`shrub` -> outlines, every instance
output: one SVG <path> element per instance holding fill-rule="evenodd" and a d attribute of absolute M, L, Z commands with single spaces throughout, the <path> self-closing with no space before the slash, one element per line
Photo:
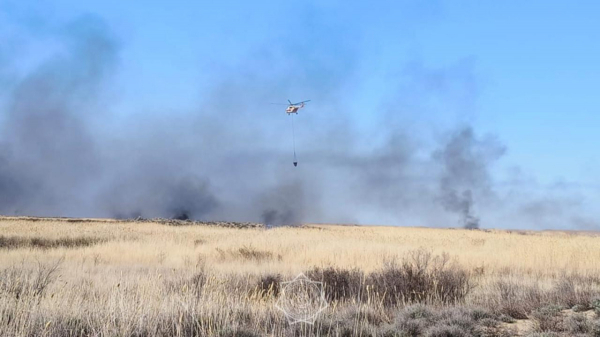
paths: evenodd
<path fill-rule="evenodd" d="M 379 331 L 378 336 L 385 337 L 410 337 L 414 335 L 412 335 L 405 331 L 399 331 L 395 326 L 390 324 L 387 324 L 380 327 Z"/>
<path fill-rule="evenodd" d="M 416 319 L 412 320 L 407 320 L 398 322 L 397 327 L 398 331 L 401 331 L 403 336 L 409 337 L 413 337 L 422 336 L 425 330 L 429 325 L 427 321 L 422 319 Z"/>
<path fill-rule="evenodd" d="M 507 323 L 514 323 L 517 321 L 514 318 L 510 316 L 505 314 L 501 314 L 498 319 L 502 322 Z"/>
<path fill-rule="evenodd" d="M 359 301 L 369 301 L 374 300 L 388 307 L 401 304 L 422 303 L 453 304 L 463 302 L 473 287 L 470 278 L 470 274 L 464 269 L 455 264 L 450 264 L 447 254 L 433 257 L 430 253 L 420 250 L 409 253 L 399 264 L 394 261 L 386 263 L 382 269 L 373 272 L 365 276 L 361 271 L 354 269 L 350 270 L 330 267 L 326 268 L 314 268 L 306 272 L 307 277 L 323 282 L 326 299 L 330 301 L 352 300 Z"/>
<path fill-rule="evenodd" d="M 599 316 L 600 316 L 600 298 L 598 297 L 594 297 L 596 298 L 593 298 L 590 304 L 591 308 L 594 309 L 596 315 Z"/>
<path fill-rule="evenodd" d="M 477 307 L 470 309 L 469 313 L 468 314 L 472 320 L 477 321 L 488 319 L 493 319 L 495 320 L 499 318 L 485 309 Z"/>
<path fill-rule="evenodd" d="M 427 328 L 436 317 L 431 308 L 421 304 L 417 304 L 408 306 L 399 311 L 394 322 L 399 332 L 401 330 L 404 336 L 422 336 Z"/>
<path fill-rule="evenodd" d="M 559 303 L 570 308 L 577 305 L 589 306 L 589 300 L 593 295 L 589 287 L 589 283 L 584 280 L 578 279 L 578 277 L 574 275 L 562 275 L 555 285 L 550 295 L 553 299 L 553 303 Z"/>
<path fill-rule="evenodd" d="M 589 310 L 589 307 L 585 305 L 580 304 L 576 304 L 578 305 L 573 306 L 572 310 L 575 312 L 583 312 Z"/>
<path fill-rule="evenodd" d="M 528 286 L 517 283 L 511 280 L 500 280 L 495 283 L 495 290 L 498 296 L 497 302 L 492 304 L 500 313 L 516 319 L 526 319 L 531 311 L 543 305 L 544 299 L 543 293 L 538 286 Z"/>
<path fill-rule="evenodd" d="M 578 313 L 580 314 L 575 314 L 565 318 L 563 322 L 564 328 L 570 335 L 588 333 L 591 331 L 592 327 L 590 323 L 585 315 Z"/>
<path fill-rule="evenodd" d="M 600 320 L 596 320 L 590 323 L 590 332 L 591 336 L 600 337 Z"/>
<path fill-rule="evenodd" d="M 454 325 L 437 325 L 433 326 L 426 331 L 425 336 L 430 337 L 462 337 L 473 336 L 469 332 L 458 326 Z"/>
<path fill-rule="evenodd" d="M 472 290 L 472 286 L 469 273 L 456 264 L 450 265 L 448 255 L 432 257 L 430 253 L 420 250 L 412 252 L 398 265 L 393 261 L 389 263 L 381 270 L 368 275 L 367 282 L 371 287 L 374 295 L 380 297 L 384 305 L 395 305 L 403 303 L 429 303 L 452 304 L 463 302 L 468 293 Z"/>
<path fill-rule="evenodd" d="M 548 305 L 535 310 L 532 313 L 532 317 L 535 321 L 537 326 L 537 330 L 543 332 L 563 331 L 562 324 L 561 307 L 556 305 Z"/>
<path fill-rule="evenodd" d="M 280 292 L 280 284 L 282 277 L 280 274 L 269 274 L 263 276 L 258 280 L 257 289 L 258 292 L 261 297 L 272 296 L 277 297 Z"/>
<path fill-rule="evenodd" d="M 460 328 L 460 331 L 465 332 L 472 335 L 476 329 L 478 322 L 484 317 L 488 318 L 493 315 L 488 315 L 481 309 L 474 310 L 470 308 L 456 307 L 450 307 L 440 311 L 439 318 L 435 320 L 435 324 L 439 324 L 443 326 Z M 492 323 L 487 321 L 485 322 L 488 326 Z"/>
<path fill-rule="evenodd" d="M 415 304 L 417 305 L 413 305 L 405 307 L 403 311 L 406 317 L 410 319 L 431 319 L 434 315 L 430 308 L 424 305 L 420 304 Z"/>
<path fill-rule="evenodd" d="M 363 293 L 364 278 L 364 274 L 357 269 L 349 270 L 331 267 L 322 269 L 317 267 L 306 272 L 306 276 L 311 279 L 323 282 L 325 296 L 328 301 L 337 301 L 353 299 L 360 301 Z"/>
<path fill-rule="evenodd" d="M 383 313 L 374 309 L 370 307 L 362 306 L 353 306 L 348 309 L 344 316 L 344 321 L 349 322 L 350 327 L 354 321 L 360 324 L 364 323 L 367 325 L 371 325 L 378 326 L 383 324 L 386 319 Z"/>

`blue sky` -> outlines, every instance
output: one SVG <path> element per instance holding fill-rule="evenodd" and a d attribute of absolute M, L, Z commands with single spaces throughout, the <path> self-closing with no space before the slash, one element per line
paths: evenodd
<path fill-rule="evenodd" d="M 288 71 L 290 82 L 302 83 L 292 100 L 310 99 L 319 123 L 335 122 L 338 114 L 343 114 L 363 133 L 376 135 L 378 126 L 390 119 L 419 134 L 426 134 L 421 141 L 432 142 L 446 129 L 465 124 L 472 125 L 479 134 L 495 134 L 508 150 L 492 171 L 498 184 L 527 184 L 544 189 L 559 186 L 589 195 L 589 201 L 598 198 L 600 183 L 598 154 L 600 115 L 600 24 L 598 18 L 600 3 L 593 1 L 379 1 L 372 2 L 326 1 L 146 1 L 142 2 L 57 0 L 53 1 L 0 1 L 0 71 L 6 85 L 62 50 L 60 37 L 74 19 L 94 17 L 106 25 L 119 44 L 119 59 L 106 94 L 112 98 L 110 113 L 117 118 L 134 114 L 181 115 L 197 113 L 204 99 L 222 75 L 252 78 L 257 71 L 265 82 L 276 72 Z M 273 101 L 285 101 L 288 97 L 264 94 L 243 104 L 256 105 L 254 113 L 265 113 L 260 105 Z M 296 86 L 283 91 L 290 96 Z"/>

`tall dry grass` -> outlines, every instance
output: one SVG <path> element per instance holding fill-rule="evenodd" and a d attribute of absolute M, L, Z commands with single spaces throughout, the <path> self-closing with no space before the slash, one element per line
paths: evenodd
<path fill-rule="evenodd" d="M 443 229 L 341 226 L 306 226 L 302 228 L 241 229 L 206 226 L 167 226 L 159 223 L 106 221 L 72 222 L 48 219 L 36 220 L 14 218 L 0 220 L 0 336 L 135 336 L 370 335 L 466 335 L 514 335 L 511 320 L 526 318 L 535 323 L 531 330 L 544 331 L 550 325 L 563 334 L 572 331 L 591 334 L 596 332 L 596 316 L 558 317 L 556 325 L 541 308 L 553 306 L 561 310 L 578 306 L 583 313 L 600 306 L 600 237 L 584 233 L 485 231 Z M 301 272 L 323 283 L 329 305 L 314 325 L 290 325 L 274 305 L 280 293 L 280 282 L 290 279 Z"/>

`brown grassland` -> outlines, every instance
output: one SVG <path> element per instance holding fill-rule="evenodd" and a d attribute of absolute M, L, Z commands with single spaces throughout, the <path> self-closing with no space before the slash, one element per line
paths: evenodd
<path fill-rule="evenodd" d="M 73 221 L 61 219 L 0 218 L 0 336 L 387 336 L 600 336 L 600 237 L 592 233 L 446 229 L 366 226 L 312 225 L 266 229 L 261 227 L 237 228 L 186 223 L 105 220 Z M 314 325 L 289 323 L 275 304 L 281 293 L 280 282 L 292 279 L 301 272 L 323 283 L 329 306 L 320 314 Z"/>

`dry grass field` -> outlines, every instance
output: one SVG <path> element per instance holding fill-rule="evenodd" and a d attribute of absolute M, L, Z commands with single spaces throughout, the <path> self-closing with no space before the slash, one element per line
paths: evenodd
<path fill-rule="evenodd" d="M 355 336 L 546 336 L 563 335 L 600 336 L 600 324 L 596 311 L 600 311 L 600 237 L 590 233 L 444 229 L 319 225 L 265 229 L 261 227 L 236 228 L 195 224 L 105 220 L 75 221 L 62 219 L 0 218 L 0 336 Z M 281 292 L 280 282 L 292 279 L 301 272 L 313 279 L 324 282 L 324 291 L 329 305 L 320 315 L 314 325 L 289 323 L 275 304 Z"/>

